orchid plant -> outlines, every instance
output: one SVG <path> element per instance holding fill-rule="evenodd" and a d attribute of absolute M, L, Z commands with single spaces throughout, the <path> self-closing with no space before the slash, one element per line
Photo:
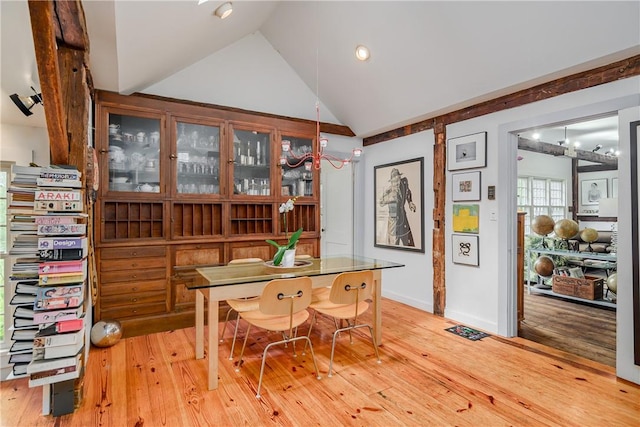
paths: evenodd
<path fill-rule="evenodd" d="M 289 199 L 280 205 L 279 212 L 282 216 L 285 235 L 288 239 L 287 244 L 281 245 L 274 241 L 269 239 L 265 241 L 277 248 L 276 254 L 274 255 L 273 264 L 277 266 L 281 264 L 284 254 L 287 250 L 294 249 L 304 228 L 300 228 L 292 234 L 290 238 L 288 238 L 287 213 L 293 210 L 295 201 L 297 197 L 292 198 L 294 199 Z"/>

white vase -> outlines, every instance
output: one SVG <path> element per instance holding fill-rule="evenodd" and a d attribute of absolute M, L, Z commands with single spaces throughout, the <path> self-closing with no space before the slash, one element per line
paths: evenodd
<path fill-rule="evenodd" d="M 293 267 L 295 263 L 295 254 L 296 250 L 295 249 L 285 250 L 280 266 L 285 267 Z"/>

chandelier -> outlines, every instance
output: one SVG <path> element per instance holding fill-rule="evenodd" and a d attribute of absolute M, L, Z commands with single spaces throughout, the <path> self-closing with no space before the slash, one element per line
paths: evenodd
<path fill-rule="evenodd" d="M 280 165 L 285 165 L 291 168 L 296 168 L 303 164 L 307 171 L 314 169 L 319 170 L 321 166 L 321 160 L 325 160 L 333 167 L 337 169 L 342 169 L 345 165 L 350 164 L 354 157 L 360 157 L 363 150 L 358 147 L 353 149 L 349 158 L 342 158 L 323 152 L 328 144 L 328 139 L 320 135 L 320 122 L 319 101 L 316 101 L 316 137 L 318 142 L 316 151 L 306 153 L 296 154 L 291 148 L 291 144 L 289 140 L 282 140 L 281 145 L 282 152 L 280 158 Z"/>

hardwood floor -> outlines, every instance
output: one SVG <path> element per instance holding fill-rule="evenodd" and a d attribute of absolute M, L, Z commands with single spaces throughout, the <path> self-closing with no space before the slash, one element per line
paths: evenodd
<path fill-rule="evenodd" d="M 331 323 L 323 317 L 312 335 L 322 379 L 315 379 L 309 354 L 292 359 L 290 349 L 275 349 L 267 362 L 261 400 L 255 398 L 265 333 L 252 335 L 244 366 L 238 374 L 228 359 L 230 339 L 221 344 L 220 387 L 214 391 L 207 391 L 206 359 L 194 360 L 194 328 L 125 339 L 109 349 L 92 348 L 85 378 L 84 401 L 73 414 L 56 418 L 40 415 L 40 388 L 28 389 L 26 378 L 1 383 L 1 426 L 213 426 L 266 425 L 469 426 L 637 426 L 640 418 L 640 386 L 617 379 L 613 368 L 520 338 L 506 339 L 493 336 L 472 342 L 444 330 L 455 323 L 389 300 L 383 300 L 383 344 L 380 349 L 382 363 L 377 365 L 369 341 L 356 335 L 351 347 L 345 334 L 340 339 L 334 366 L 336 372 L 332 378 L 326 377 L 330 351 Z"/>
<path fill-rule="evenodd" d="M 518 335 L 523 338 L 596 361 L 612 367 L 616 365 L 616 311 L 574 302 L 539 294 L 528 295 L 525 291 L 524 313 L 525 317 Z"/>

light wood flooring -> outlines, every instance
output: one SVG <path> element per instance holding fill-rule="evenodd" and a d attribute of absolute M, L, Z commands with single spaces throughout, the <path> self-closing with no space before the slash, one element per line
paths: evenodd
<path fill-rule="evenodd" d="M 538 343 L 574 354 L 614 367 L 616 363 L 616 312 L 606 308 L 578 303 L 556 297 L 539 294 L 528 294 L 525 291 L 524 310 L 525 319 L 521 324 L 519 336 Z"/>
<path fill-rule="evenodd" d="M 384 344 L 380 347 L 382 363 L 376 364 L 370 342 L 357 335 L 353 347 L 345 334 L 341 337 L 334 365 L 337 373 L 327 378 L 330 348 L 331 322 L 322 318 L 312 335 L 322 380 L 315 379 L 309 354 L 292 359 L 290 349 L 274 350 L 267 363 L 261 400 L 255 398 L 262 349 L 269 335 L 265 333 L 252 334 L 246 360 L 240 373 L 234 371 L 234 361 L 227 360 L 231 340 L 221 343 L 220 388 L 214 391 L 207 391 L 206 359 L 194 360 L 194 328 L 124 339 L 110 349 L 92 349 L 85 378 L 84 401 L 73 414 L 56 418 L 40 415 L 41 390 L 28 388 L 26 378 L 1 383 L 0 425 L 5 426 L 254 426 L 266 425 L 297 426 L 577 426 L 637 426 L 640 419 L 640 386 L 617 379 L 611 367 L 519 338 L 507 339 L 493 336 L 472 342 L 444 330 L 453 322 L 387 299 L 382 303 Z"/>

